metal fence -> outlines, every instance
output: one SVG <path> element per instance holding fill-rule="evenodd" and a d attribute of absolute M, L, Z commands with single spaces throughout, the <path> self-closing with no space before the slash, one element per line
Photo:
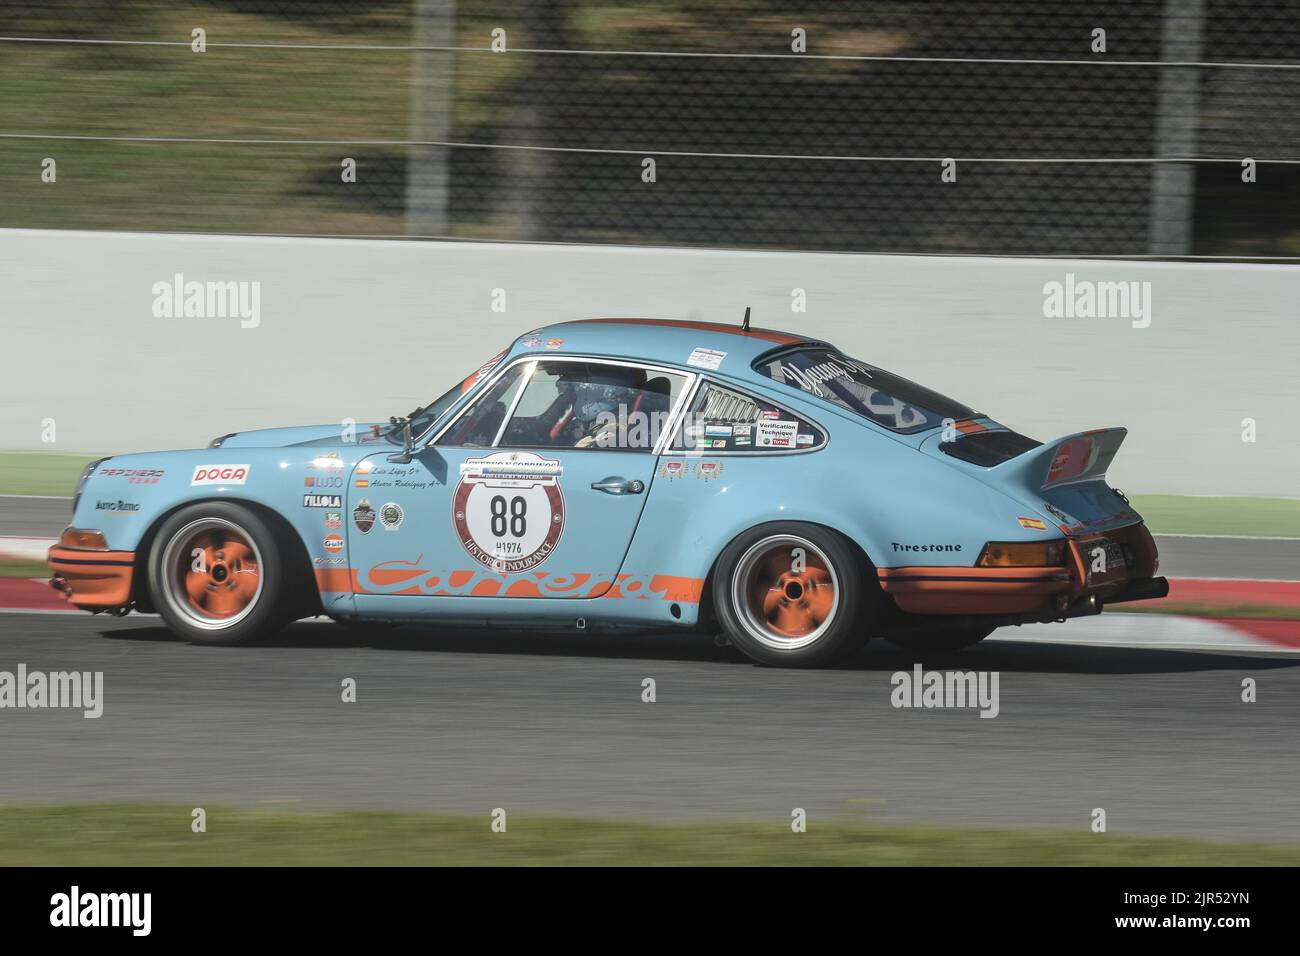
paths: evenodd
<path fill-rule="evenodd" d="M 851 0 L 598 3 L 593 0 L 537 0 L 525 4 L 475 0 L 207 0 L 6 0 L 0 17 L 0 227 L 23 227 L 463 238 L 887 252 L 1032 255 L 1300 256 L 1296 182 L 1300 171 L 1300 19 L 1286 0 L 1129 0 L 1119 3 L 977 0 L 867 4 Z M 1256 160 L 1254 182 L 1243 182 L 1245 158 Z"/>

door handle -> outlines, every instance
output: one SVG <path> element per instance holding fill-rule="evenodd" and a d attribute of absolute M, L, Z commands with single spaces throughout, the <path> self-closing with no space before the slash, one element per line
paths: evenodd
<path fill-rule="evenodd" d="M 631 480 L 616 476 L 612 476 L 590 484 L 592 489 L 615 495 L 632 494 L 641 494 L 644 490 L 644 482 L 635 479 Z"/>

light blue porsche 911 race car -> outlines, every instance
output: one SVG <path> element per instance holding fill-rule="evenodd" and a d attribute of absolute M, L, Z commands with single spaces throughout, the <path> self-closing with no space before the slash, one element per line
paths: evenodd
<path fill-rule="evenodd" d="M 1103 480 L 1126 430 L 1114 428 L 1077 433 L 1043 445 L 957 402 L 807 337 L 737 325 L 638 319 L 600 319 L 559 324 L 526 334 L 436 401 L 383 425 L 277 428 L 224 435 L 204 449 L 118 456 L 92 463 L 77 486 L 73 523 L 49 553 L 54 585 L 77 607 L 100 612 L 156 611 L 176 634 L 199 643 L 233 644 L 267 634 L 296 619 L 324 614 L 342 622 L 437 622 L 545 629 L 707 627 L 764 664 L 826 664 L 877 636 L 918 652 L 963 648 L 1003 626 L 1099 613 L 1106 604 L 1164 597 L 1153 539 L 1126 499 Z"/>

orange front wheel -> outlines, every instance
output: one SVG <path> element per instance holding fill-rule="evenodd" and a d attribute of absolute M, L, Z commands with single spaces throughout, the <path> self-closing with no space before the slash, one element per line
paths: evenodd
<path fill-rule="evenodd" d="M 168 570 L 172 572 L 171 589 L 184 613 L 203 624 L 218 625 L 238 620 L 250 611 L 262 591 L 261 554 L 245 530 L 229 522 L 212 519 L 201 519 L 182 530 L 169 544 Z"/>
<path fill-rule="evenodd" d="M 244 506 L 223 502 L 195 504 L 170 517 L 160 529 L 150 554 L 149 577 L 152 602 L 173 632 L 200 643 L 236 644 L 284 623 L 278 609 L 283 597 L 284 571 L 276 535 L 258 515 Z"/>

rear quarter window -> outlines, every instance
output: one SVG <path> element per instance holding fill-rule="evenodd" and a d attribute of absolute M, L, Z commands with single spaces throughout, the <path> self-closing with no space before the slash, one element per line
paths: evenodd
<path fill-rule="evenodd" d="M 707 454 L 725 452 L 766 454 L 814 450 L 826 444 L 827 437 L 824 429 L 799 415 L 748 393 L 706 381 L 696 396 L 676 433 L 670 450 L 674 452 L 703 452 Z"/>

